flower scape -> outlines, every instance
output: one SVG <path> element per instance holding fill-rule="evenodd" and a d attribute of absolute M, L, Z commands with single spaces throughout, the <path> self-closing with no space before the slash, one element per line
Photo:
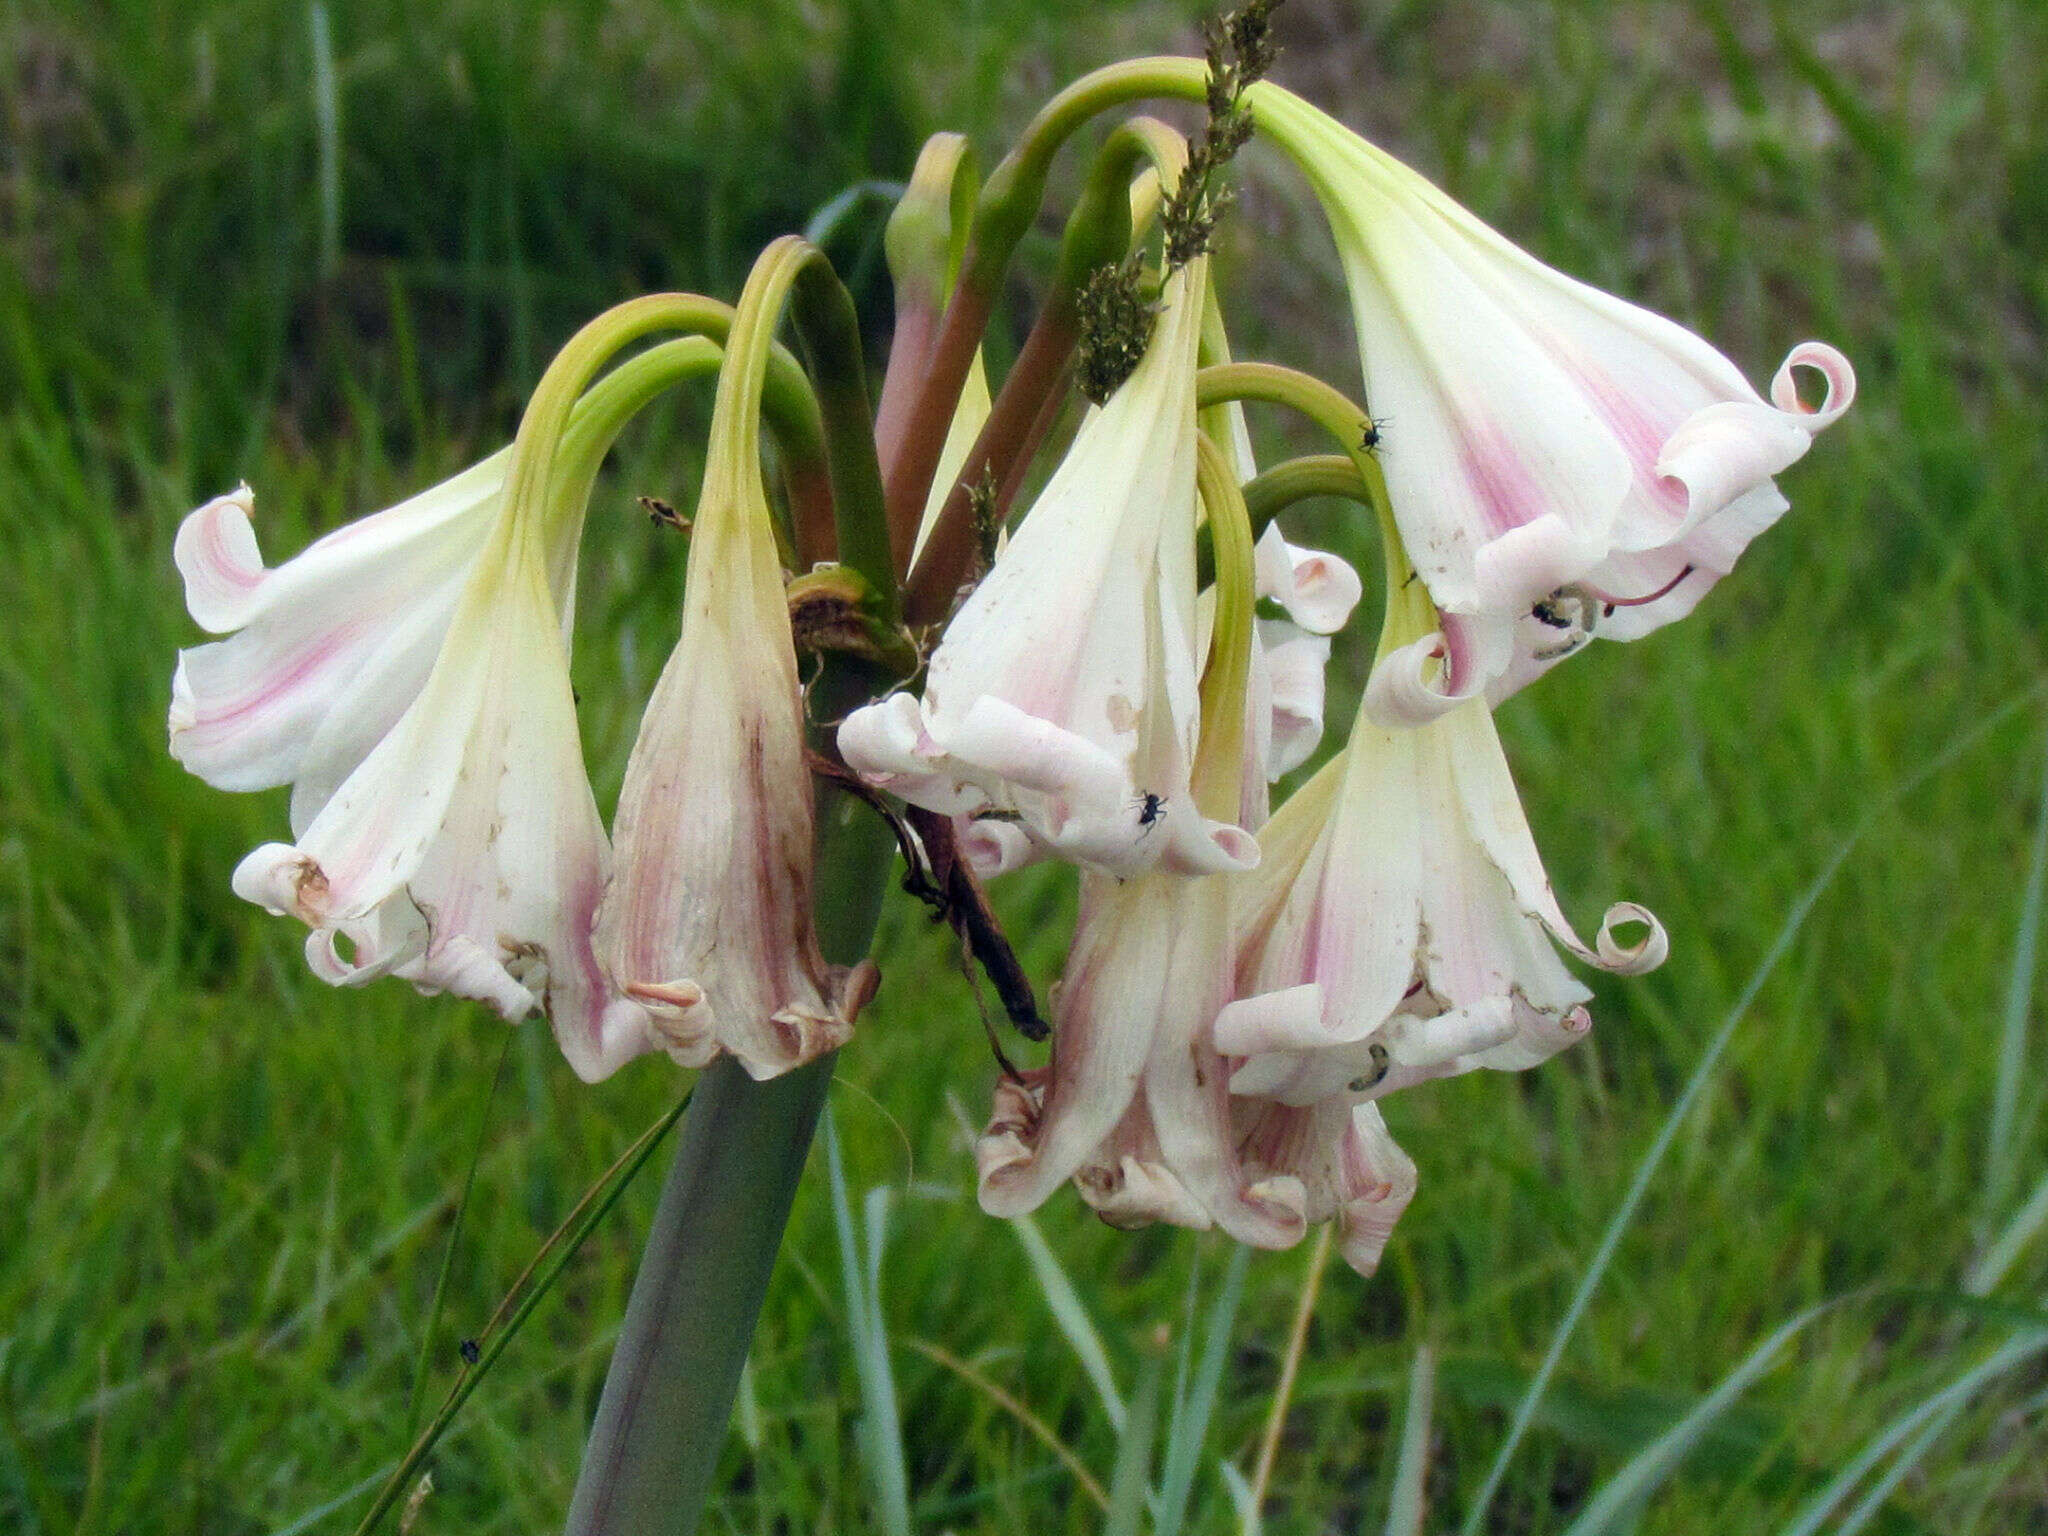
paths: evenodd
<path fill-rule="evenodd" d="M 1667 935 L 1646 907 L 1618 901 L 1584 939 L 1550 887 L 1490 711 L 1595 640 L 1633 640 L 1688 614 L 1788 506 L 1775 481 L 1853 401 L 1850 363 L 1821 341 L 1793 345 L 1764 396 L 1707 340 L 1541 264 L 1380 149 L 1271 80 L 1262 6 L 1217 28 L 1208 59 L 1134 60 L 1070 86 L 979 187 L 951 135 L 929 145 L 889 230 L 899 329 L 873 412 L 844 293 L 817 249 L 790 238 L 768 249 L 734 307 L 684 294 L 638 299 L 590 323 L 545 374 L 510 448 L 271 567 L 258 549 L 259 497 L 244 486 L 193 511 L 175 542 L 191 616 L 218 637 L 179 656 L 170 711 L 171 753 L 223 790 L 291 786 L 289 838 L 249 852 L 232 879 L 238 896 L 305 924 L 311 969 L 338 986 L 392 977 L 548 1021 L 571 1068 L 593 1082 L 651 1051 L 698 1069 L 726 1056 L 765 1081 L 849 1044 L 878 977 L 820 942 L 822 804 L 861 802 L 896 834 L 909 884 L 956 924 L 1025 1033 L 1050 1039 L 1042 1065 L 1000 1064 L 976 1156 L 981 1206 L 998 1217 L 1031 1211 L 1067 1184 L 1110 1224 L 1175 1223 L 1278 1249 L 1333 1221 L 1343 1257 L 1369 1275 L 1419 1180 L 1379 1101 L 1436 1077 L 1533 1067 L 1592 1029 L 1581 966 L 1634 976 L 1666 959 Z M 568 666 L 583 515 L 608 446 L 630 418 L 678 380 L 715 371 L 718 385 L 675 648 L 653 689 L 608 833 L 583 759 Z M 1304 177 L 1326 217 L 1350 296 L 1364 395 L 1228 353 L 1228 303 L 1207 251 L 1232 153 L 1254 133 Z M 1208 127 L 1191 141 L 1148 117 L 1116 125 L 1091 162 L 1037 326 L 992 397 L 978 348 L 1012 251 L 1041 210 L 1048 161 L 1076 124 L 1143 97 L 1206 102 Z M 1298 785 L 1324 737 L 1326 662 L 1360 637 L 1365 582 L 1345 560 L 1288 541 L 1288 508 L 1308 494 L 1346 496 L 1380 538 L 1378 642 L 1367 688 L 1342 745 Z M 981 887 L 1045 859 L 1078 869 L 1078 921 L 1043 1018 Z M 1334 453 L 1259 469 L 1241 413 L 1247 399 L 1294 407 L 1331 435 Z M 805 345 L 774 342 L 786 313 Z"/>

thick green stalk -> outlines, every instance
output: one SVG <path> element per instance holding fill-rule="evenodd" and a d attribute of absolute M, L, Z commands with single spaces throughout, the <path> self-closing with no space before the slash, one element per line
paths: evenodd
<path fill-rule="evenodd" d="M 696 1529 L 725 1438 L 735 1395 L 798 1182 L 829 1086 L 833 1060 L 829 1055 L 767 1082 L 755 1082 L 729 1057 L 718 1061 L 699 1078 L 632 1291 L 571 1504 L 567 1527 L 572 1536 L 687 1536 Z M 850 305 L 816 248 L 792 237 L 769 245 L 750 276 L 729 335 L 711 432 L 711 474 L 758 474 L 759 401 L 781 307 L 796 293 L 799 326 L 820 378 L 820 401 L 835 492 L 848 564 L 879 563 L 875 588 L 893 601 L 893 578 L 872 451 L 842 440 L 856 429 L 867 440 L 865 391 L 849 381 L 859 372 Z M 832 963 L 851 966 L 866 958 L 891 862 L 889 829 L 858 805 L 827 789 L 818 809 L 813 911 L 822 953 Z M 868 663 L 833 655 L 813 693 L 814 720 L 833 719 L 892 680 Z M 725 517 L 749 515 L 743 502 L 724 508 Z"/>
<path fill-rule="evenodd" d="M 829 1087 L 834 1058 L 829 1055 L 774 1080 L 756 1083 L 729 1057 L 706 1069 L 696 1086 L 631 1294 L 566 1525 L 569 1536 L 687 1536 L 696 1529 L 725 1440 L 731 1408 L 797 1186 Z M 820 798 L 814 910 L 821 947 L 828 962 L 850 965 L 864 958 L 872 938 L 892 861 L 887 825 L 849 797 L 827 789 Z M 866 696 L 872 684 L 835 658 L 818 692 L 837 700 Z"/>

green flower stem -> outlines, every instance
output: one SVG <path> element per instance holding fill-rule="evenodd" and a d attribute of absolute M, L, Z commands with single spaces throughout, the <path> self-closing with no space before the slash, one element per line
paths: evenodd
<path fill-rule="evenodd" d="M 1370 489 L 1351 459 L 1341 454 L 1309 455 L 1284 462 L 1261 473 L 1242 488 L 1255 536 L 1263 531 L 1281 511 L 1303 500 L 1320 496 L 1346 498 L 1369 508 L 1374 506 Z"/>
<path fill-rule="evenodd" d="M 726 326 L 717 330 L 657 344 L 606 373 L 575 403 L 555 467 L 557 496 L 551 503 L 582 508 L 603 460 L 625 425 L 662 392 L 689 379 L 716 372 L 722 361 Z M 763 412 L 792 478 L 800 474 L 821 486 L 828 485 L 824 432 L 816 396 L 794 357 L 778 346 L 771 356 L 763 396 Z"/>
<path fill-rule="evenodd" d="M 566 1524 L 569 1536 L 688 1536 L 696 1529 L 725 1440 L 732 1406 L 796 1188 L 829 1086 L 834 1057 L 826 1056 L 770 1082 L 754 1082 L 728 1057 L 699 1077 L 633 1288 Z M 814 911 L 822 952 L 835 965 L 862 960 L 872 940 L 893 862 L 890 830 L 853 798 L 827 786 L 820 797 Z M 815 717 L 826 721 L 888 686 L 892 679 L 851 658 L 831 656 L 813 692 Z"/>
<path fill-rule="evenodd" d="M 505 537 L 539 538 L 548 511 L 567 430 L 577 404 L 605 363 L 624 348 L 653 333 L 673 331 L 724 338 L 732 322 L 733 310 L 718 301 L 692 294 L 664 293 L 627 301 L 587 322 L 555 355 L 532 394 L 512 446 L 506 476 L 507 515 L 499 521 Z"/>
<path fill-rule="evenodd" d="M 1374 505 L 1366 483 L 1350 459 L 1340 454 L 1302 456 L 1276 465 L 1245 484 L 1242 489 L 1255 541 L 1279 514 L 1300 501 L 1323 496 L 1345 498 L 1371 510 Z M 1197 586 L 1207 586 L 1214 578 L 1214 554 L 1209 530 L 1205 525 L 1198 533 L 1197 562 Z"/>
<path fill-rule="evenodd" d="M 878 618 L 891 623 L 899 616 L 898 587 L 882 480 L 877 456 L 859 324 L 852 298 L 820 250 L 796 241 L 790 259 L 796 266 L 789 299 L 791 317 L 816 390 L 823 424 L 834 520 L 829 547 L 819 547 L 823 531 L 797 526 L 798 555 L 804 568 L 830 558 L 862 574 L 873 590 Z"/>
<path fill-rule="evenodd" d="M 1371 423 L 1370 414 L 1335 388 L 1309 375 L 1277 365 L 1260 363 L 1235 363 L 1201 370 L 1197 384 L 1198 406 L 1205 407 L 1229 400 L 1256 400 L 1287 406 L 1309 417 L 1335 438 L 1363 483 L 1379 524 L 1387 589 L 1387 624 L 1392 627 L 1398 614 L 1411 619 L 1429 601 L 1421 583 L 1410 579 L 1414 573 L 1395 523 L 1383 473 L 1364 440 Z M 1432 608 L 1428 627 L 1435 627 Z"/>
<path fill-rule="evenodd" d="M 715 1062 L 698 1080 L 646 1245 L 584 1456 L 566 1527 L 571 1536 L 680 1536 L 694 1530 L 723 1445 L 731 1405 L 833 1068 L 830 1055 L 766 1083 L 755 1083 L 730 1056 Z"/>
<path fill-rule="evenodd" d="M 1078 295 L 1096 269 L 1122 259 L 1131 245 L 1130 182 L 1137 165 L 1167 152 L 1162 124 L 1138 123 L 1121 126 L 1099 152 L 1064 232 L 1059 260 L 1048 294 L 936 521 L 906 585 L 905 610 L 910 624 L 930 624 L 944 619 L 980 548 L 970 504 L 973 490 L 991 473 L 1000 489 L 1014 494 L 1025 465 L 1054 418 L 1079 330 Z M 931 474 L 930 468 L 914 502 L 908 504 L 914 530 Z M 889 498 L 892 520 L 899 510 L 893 478 Z M 969 279 L 964 271 L 954 297 L 957 305 Z M 937 423 L 941 443 L 951 413 Z M 958 399 L 957 380 L 948 399 Z"/>
<path fill-rule="evenodd" d="M 1439 627 L 1436 611 L 1409 558 L 1394 519 L 1385 481 L 1376 458 L 1363 444 L 1371 418 L 1362 408 L 1322 380 L 1273 364 L 1235 363 L 1201 370 L 1197 385 L 1198 405 L 1204 407 L 1232 399 L 1250 399 L 1285 405 L 1309 417 L 1336 438 L 1363 484 L 1368 502 L 1376 513 L 1382 544 L 1387 598 L 1375 663 L 1390 651 Z"/>
<path fill-rule="evenodd" d="M 877 402 L 873 436 L 880 462 L 892 462 L 900 450 L 908 420 L 928 375 L 947 299 L 956 278 L 979 179 L 976 159 L 965 136 L 942 132 L 928 139 L 885 231 L 884 247 L 894 291 L 893 324 L 888 360 Z M 892 553 L 897 571 L 907 571 L 919 522 L 907 517 L 891 524 Z"/>
<path fill-rule="evenodd" d="M 797 1185 L 831 1081 L 832 1056 L 765 1082 L 755 1082 L 729 1057 L 715 1063 L 700 1076 L 628 1304 L 565 1527 L 575 1536 L 689 1536 L 698 1524 L 724 1442 L 735 1395 Z M 859 366 L 850 304 L 816 247 L 790 236 L 769 245 L 751 272 L 732 324 L 713 417 L 710 456 L 730 473 L 758 465 L 759 399 L 778 316 L 793 299 L 800 332 L 821 373 L 821 403 L 839 507 L 859 506 L 871 526 L 849 528 L 842 547 L 849 566 L 876 580 L 859 562 L 879 558 L 881 590 L 894 591 L 876 474 L 840 442 L 857 393 L 846 377 Z M 858 964 L 870 944 L 891 865 L 889 828 L 829 787 L 819 805 L 813 908 L 822 952 L 835 965 Z M 874 664 L 833 655 L 813 692 L 814 720 L 830 721 L 892 680 Z M 745 500 L 725 508 L 727 516 L 750 514 Z M 857 396 L 865 428 L 864 384 Z"/>
<path fill-rule="evenodd" d="M 951 417 L 1014 252 L 1042 206 L 1051 162 L 1068 137 L 1099 113 L 1129 102 L 1150 98 L 1205 100 L 1206 65 L 1196 59 L 1160 57 L 1125 62 L 1094 72 L 1061 91 L 1043 107 L 982 190 L 966 256 L 945 313 L 920 392 L 905 421 L 899 445 L 884 461 L 892 519 L 915 521 L 924 505 Z"/>
<path fill-rule="evenodd" d="M 708 447 L 708 466 L 724 465 L 724 473 L 758 478 L 762 398 L 773 353 L 773 334 L 786 305 L 789 309 L 816 383 L 836 525 L 832 537 L 841 561 L 869 582 L 878 619 L 893 620 L 897 611 L 895 574 L 890 562 L 879 471 L 873 454 L 871 422 L 857 320 L 850 297 L 820 250 L 798 236 L 784 236 L 766 246 L 750 274 L 728 336 L 726 365 L 721 370 Z M 799 529 L 799 557 L 815 557 L 826 533 Z"/>
<path fill-rule="evenodd" d="M 1239 811 L 1248 674 L 1255 614 L 1254 552 L 1250 522 L 1233 466 L 1212 438 L 1197 437 L 1197 487 L 1213 537 L 1216 564 L 1215 603 L 1209 653 L 1200 684 L 1201 730 L 1192 776 L 1194 794 L 1205 817 L 1234 822 Z"/>

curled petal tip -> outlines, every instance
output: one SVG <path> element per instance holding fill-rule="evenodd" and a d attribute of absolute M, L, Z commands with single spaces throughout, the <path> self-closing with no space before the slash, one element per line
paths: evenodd
<path fill-rule="evenodd" d="M 1631 901 L 1612 905 L 1604 916 L 1596 941 L 1596 951 L 1602 967 L 1619 974 L 1636 975 L 1655 969 L 1669 956 L 1669 939 L 1663 924 L 1646 908 Z M 1618 925 L 1641 924 L 1647 931 L 1633 943 L 1623 943 L 1616 938 L 1613 931 Z"/>
<path fill-rule="evenodd" d="M 246 621 L 249 596 L 263 583 L 266 572 L 253 528 L 253 491 L 244 483 L 235 491 L 211 500 L 187 515 L 174 538 L 173 559 L 185 582 L 187 607 L 195 621 L 214 633 L 226 633 Z"/>
<path fill-rule="evenodd" d="M 1197 819 L 1191 816 L 1186 820 L 1186 831 L 1182 833 L 1179 827 L 1160 858 L 1160 866 L 1176 873 L 1198 875 L 1246 872 L 1257 867 L 1261 856 L 1260 846 L 1252 834 L 1234 824 Z"/>
<path fill-rule="evenodd" d="M 1034 1175 L 1036 1160 L 1033 1146 L 1042 1119 L 1044 1082 L 1019 1081 L 1007 1076 L 999 1081 L 994 1092 L 990 1121 L 975 1143 L 978 1201 L 985 1213 L 998 1217 L 1012 1217 L 1028 1213 L 1042 1203 L 1048 1190 Z"/>
<path fill-rule="evenodd" d="M 508 1022 L 519 1022 L 540 1008 L 545 989 L 546 966 L 543 960 L 535 963 L 529 977 L 542 989 L 541 995 L 514 977 L 506 965 L 503 945 L 498 954 L 469 935 L 457 933 L 430 949 L 414 981 L 425 991 L 440 991 L 486 1003 Z"/>
<path fill-rule="evenodd" d="M 1781 410 L 1800 418 L 1800 424 L 1810 433 L 1817 433 L 1836 421 L 1854 402 L 1857 383 L 1852 365 L 1844 354 L 1828 343 L 1808 340 L 1793 348 L 1773 378 L 1771 388 L 1772 402 Z M 1809 407 L 1799 399 L 1795 370 L 1804 367 L 1820 372 L 1827 386 L 1821 405 Z"/>
<path fill-rule="evenodd" d="M 761 1056 L 737 1046 L 731 1048 L 744 1069 L 757 1081 L 767 1081 L 841 1047 L 852 1037 L 852 1026 L 842 1019 L 797 1008 L 786 1008 L 772 1015 L 769 1021 L 776 1049 L 773 1054 Z"/>
<path fill-rule="evenodd" d="M 864 959 L 846 970 L 837 999 L 838 1016 L 849 1025 L 856 1023 L 878 991 L 881 980 L 880 968 L 870 959 Z"/>
<path fill-rule="evenodd" d="M 236 895 L 276 915 L 292 915 L 316 927 L 323 925 L 328 913 L 330 891 L 328 879 L 318 862 L 291 845 L 272 843 L 258 847 L 240 861 L 230 881 Z"/>
<path fill-rule="evenodd" d="M 628 983 L 622 989 L 627 997 L 641 1006 L 649 1039 L 679 1064 L 690 1069 L 706 1066 L 719 1054 L 720 1046 L 708 1009 L 704 989 L 696 982 L 686 978 L 664 983 Z"/>
<path fill-rule="evenodd" d="M 1158 1221 L 1202 1231 L 1213 1225 L 1208 1213 L 1171 1171 L 1158 1163 L 1125 1155 L 1112 1164 L 1106 1162 L 1084 1165 L 1075 1175 L 1075 1182 L 1085 1203 L 1108 1225 L 1121 1229 L 1135 1229 Z"/>
<path fill-rule="evenodd" d="M 1306 1233 L 1308 1204 L 1306 1186 L 1300 1178 L 1292 1174 L 1276 1174 L 1259 1179 L 1246 1186 L 1242 1197 L 1246 1206 L 1260 1218 L 1261 1226 L 1249 1235 L 1241 1235 L 1241 1239 L 1256 1246 L 1280 1249 L 1294 1246 Z"/>
<path fill-rule="evenodd" d="M 1453 710 L 1471 695 L 1461 696 L 1448 690 L 1446 645 L 1442 633 L 1434 633 L 1385 655 L 1373 669 L 1365 691 L 1364 704 L 1369 719 L 1386 728 L 1410 728 L 1425 725 Z"/>
<path fill-rule="evenodd" d="M 977 876 L 985 880 L 1027 865 L 1038 857 L 1038 849 L 1021 826 L 1007 821 L 989 818 L 969 818 L 958 824 L 958 848 Z"/>

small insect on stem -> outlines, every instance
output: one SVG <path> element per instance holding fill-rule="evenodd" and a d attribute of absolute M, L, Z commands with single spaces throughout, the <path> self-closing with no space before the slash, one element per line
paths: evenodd
<path fill-rule="evenodd" d="M 459 1355 L 466 1366 L 475 1366 L 481 1361 L 481 1350 L 479 1342 L 473 1338 L 464 1338 L 459 1344 Z"/>
<path fill-rule="evenodd" d="M 1362 449 L 1369 452 L 1377 449 L 1382 442 L 1384 430 L 1390 423 L 1390 418 L 1369 418 L 1362 431 L 1360 445 Z"/>
<path fill-rule="evenodd" d="M 641 496 L 636 499 L 639 505 L 648 515 L 652 524 L 657 527 L 663 527 L 687 532 L 691 525 L 689 518 L 678 512 L 672 504 L 654 496 Z"/>

